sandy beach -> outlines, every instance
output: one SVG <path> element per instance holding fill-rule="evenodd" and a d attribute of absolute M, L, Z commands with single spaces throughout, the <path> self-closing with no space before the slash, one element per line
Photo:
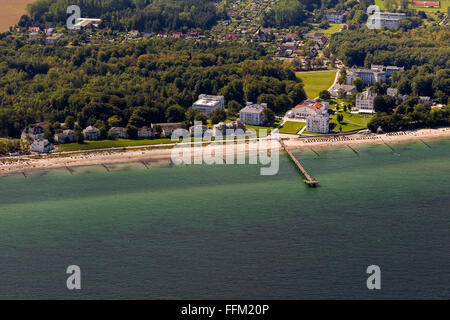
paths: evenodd
<path fill-rule="evenodd" d="M 63 154 L 53 153 L 49 155 L 43 155 L 39 156 L 35 155 L 16 157 L 0 158 L 0 175 L 6 175 L 14 173 L 23 173 L 35 170 L 45 170 L 59 168 L 68 168 L 80 166 L 99 165 L 133 162 L 170 161 L 173 149 L 168 147 L 163 148 L 143 146 L 138 148 L 123 150 L 125 149 L 105 151 L 89 151 L 74 153 L 67 153 Z M 392 144 L 413 141 L 421 141 L 432 139 L 437 139 L 450 138 L 450 128 L 442 128 L 438 129 L 424 129 L 413 131 L 383 134 L 357 134 L 345 136 L 322 137 L 318 136 L 312 137 L 283 139 L 287 147 L 291 149 L 316 148 L 343 147 L 373 144 Z M 245 153 L 259 149 L 257 141 L 247 143 Z M 209 152 L 215 155 L 218 150 L 224 150 L 224 145 L 209 145 Z M 231 153 L 238 154 L 243 154 L 242 150 L 235 145 Z M 179 149 L 180 154 L 188 150 L 185 146 Z M 280 146 L 278 142 L 274 141 L 276 147 Z"/>

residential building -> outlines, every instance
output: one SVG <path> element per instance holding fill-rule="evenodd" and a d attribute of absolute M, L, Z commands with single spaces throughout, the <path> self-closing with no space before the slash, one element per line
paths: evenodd
<path fill-rule="evenodd" d="M 231 132 L 233 134 L 232 135 L 245 133 L 246 131 L 246 127 L 244 123 L 239 119 L 235 121 L 228 123 L 221 122 L 213 126 L 213 135 L 216 137 L 228 136 Z"/>
<path fill-rule="evenodd" d="M 370 114 L 374 114 L 375 113 L 374 104 L 374 100 L 377 95 L 377 94 L 369 90 L 367 90 L 362 93 L 356 96 L 356 100 L 355 109 L 360 113 Z"/>
<path fill-rule="evenodd" d="M 39 37 L 39 33 L 37 32 L 31 32 L 28 37 L 29 39 L 29 40 L 33 41 L 38 39 Z"/>
<path fill-rule="evenodd" d="M 47 139 L 39 139 L 37 140 L 36 140 L 31 144 L 30 149 L 33 152 L 44 153 L 48 153 L 55 148 L 53 146 Z"/>
<path fill-rule="evenodd" d="M 55 134 L 54 136 L 55 142 L 59 143 L 60 144 L 70 143 L 75 141 L 75 134 L 73 130 L 65 130 L 61 133 Z"/>
<path fill-rule="evenodd" d="M 55 45 L 57 41 L 58 40 L 62 38 L 63 38 L 64 34 L 62 33 L 54 33 L 46 38 L 46 44 L 49 45 Z"/>
<path fill-rule="evenodd" d="M 37 125 L 35 126 L 30 128 L 26 128 L 22 131 L 21 138 L 22 140 L 26 140 L 27 137 L 31 138 L 31 140 L 36 140 L 43 139 L 45 131 L 43 127 L 39 125 Z"/>
<path fill-rule="evenodd" d="M 150 127 L 145 126 L 139 129 L 138 130 L 138 138 L 143 139 L 151 138 L 155 136 L 155 135 L 151 127 Z"/>
<path fill-rule="evenodd" d="M 365 85 L 372 85 L 376 82 L 385 82 L 389 83 L 391 77 L 394 72 L 399 72 L 404 70 L 404 67 L 388 66 L 376 65 L 372 65 L 370 69 L 366 69 L 354 68 L 347 70 L 347 79 L 346 81 L 347 85 L 352 85 L 354 79 L 358 78 L 358 77 L 362 79 Z"/>
<path fill-rule="evenodd" d="M 316 133 L 320 133 L 324 134 L 329 133 L 329 115 L 327 114 L 317 114 L 309 116 L 306 119 L 306 131 Z"/>
<path fill-rule="evenodd" d="M 302 103 L 304 104 L 300 104 L 295 107 L 290 111 L 288 113 L 288 117 L 295 118 L 301 118 L 306 119 L 311 116 L 320 115 L 328 115 L 329 103 L 327 102 L 316 102 L 306 101 Z"/>
<path fill-rule="evenodd" d="M 255 125 L 259 126 L 264 124 L 265 122 L 264 111 L 267 107 L 267 103 L 255 104 L 251 103 L 253 102 L 247 102 L 246 107 L 240 110 L 240 119 L 243 123 L 251 125 Z"/>
<path fill-rule="evenodd" d="M 83 130 L 83 134 L 85 139 L 88 140 L 97 140 L 99 139 L 101 134 L 100 130 L 95 127 L 91 126 L 89 126 Z"/>
<path fill-rule="evenodd" d="M 156 133 L 160 132 L 163 137 L 167 137 L 170 138 L 173 132 L 177 129 L 181 128 L 182 123 L 180 122 L 178 123 L 159 123 L 153 124 L 152 122 L 151 127 L 152 131 Z"/>
<path fill-rule="evenodd" d="M 432 105 L 433 103 L 433 101 L 431 97 L 427 96 L 420 96 L 419 99 L 420 102 L 426 105 Z"/>
<path fill-rule="evenodd" d="M 128 138 L 127 129 L 123 127 L 112 127 L 108 132 L 109 134 L 113 136 L 117 139 L 119 138 L 123 139 L 127 139 Z"/>
<path fill-rule="evenodd" d="M 341 24 L 345 22 L 348 12 L 344 11 L 331 11 L 326 13 L 326 18 L 329 23 L 332 23 Z"/>
<path fill-rule="evenodd" d="M 398 26 L 400 20 L 406 18 L 406 14 L 404 13 L 379 12 L 375 12 L 371 15 L 370 15 L 367 21 L 367 24 L 369 28 L 380 28 L 384 27 L 393 28 Z"/>
<path fill-rule="evenodd" d="M 388 88 L 387 91 L 387 95 L 391 96 L 395 98 L 399 97 L 398 96 L 398 89 L 394 88 Z"/>
<path fill-rule="evenodd" d="M 129 33 L 130 36 L 133 37 L 138 37 L 140 33 L 139 32 L 138 30 L 131 30 Z"/>
<path fill-rule="evenodd" d="M 197 109 L 202 113 L 209 118 L 212 112 L 217 109 L 224 109 L 224 96 L 217 96 L 204 94 L 200 94 L 202 95 L 199 95 L 199 99 L 193 104 L 192 108 Z"/>

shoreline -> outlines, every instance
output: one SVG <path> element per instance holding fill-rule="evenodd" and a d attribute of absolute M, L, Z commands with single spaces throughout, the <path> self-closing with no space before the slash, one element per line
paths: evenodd
<path fill-rule="evenodd" d="M 67 154 L 61 154 L 55 153 L 43 156 L 25 156 L 14 158 L 5 159 L 0 158 L 0 177 L 18 173 L 62 168 L 66 168 L 70 171 L 70 167 L 76 167 L 124 163 L 160 161 L 166 160 L 171 161 L 171 155 L 174 148 L 163 148 L 157 146 L 153 147 L 145 147 L 127 150 L 93 151 L 87 151 L 79 153 Z M 450 128 L 441 128 L 437 129 L 422 129 L 414 131 L 401 132 L 388 134 L 358 134 L 342 136 L 327 136 L 323 137 L 319 136 L 285 139 L 283 141 L 288 148 L 294 150 L 308 149 L 313 147 L 322 148 L 345 147 L 351 146 L 381 144 L 407 143 L 407 142 L 450 138 Z M 246 153 L 257 148 L 257 143 L 247 144 Z M 237 150 L 236 143 L 233 148 L 233 154 L 236 155 L 242 154 L 242 150 Z M 223 148 L 222 144 L 212 148 L 215 150 L 219 147 Z M 187 150 L 186 148 L 181 148 L 180 151 Z M 278 142 L 275 143 L 281 148 Z"/>

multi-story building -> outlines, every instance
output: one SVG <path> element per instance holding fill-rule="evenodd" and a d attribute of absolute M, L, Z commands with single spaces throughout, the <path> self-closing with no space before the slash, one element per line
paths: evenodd
<path fill-rule="evenodd" d="M 144 126 L 144 127 L 138 129 L 138 138 L 143 139 L 150 138 L 154 137 L 154 133 L 151 127 Z"/>
<path fill-rule="evenodd" d="M 22 131 L 21 138 L 23 140 L 24 140 L 28 137 L 32 139 L 30 140 L 34 140 L 43 139 L 45 131 L 43 127 L 39 125 L 37 125 L 35 126 L 30 128 L 26 128 Z"/>
<path fill-rule="evenodd" d="M 404 70 L 404 67 L 388 66 L 376 65 L 372 65 L 370 69 L 366 69 L 354 68 L 347 70 L 347 79 L 346 81 L 347 85 L 352 85 L 354 80 L 358 77 L 362 79 L 365 85 L 372 85 L 376 82 L 385 82 L 389 83 L 391 77 L 394 72 L 399 72 Z"/>
<path fill-rule="evenodd" d="M 230 135 L 237 135 L 244 134 L 246 131 L 246 127 L 244 123 L 239 119 L 235 121 L 228 123 L 221 122 L 213 126 L 213 135 L 216 137 L 221 137 Z"/>
<path fill-rule="evenodd" d="M 61 133 L 55 134 L 54 137 L 55 142 L 59 143 L 60 144 L 70 143 L 75 141 L 75 134 L 73 130 L 65 130 Z"/>
<path fill-rule="evenodd" d="M 121 138 L 121 139 L 125 139 L 128 137 L 127 130 L 126 128 L 122 127 L 113 127 L 107 132 L 110 134 L 116 138 L 116 139 Z"/>
<path fill-rule="evenodd" d="M 151 124 L 151 128 L 153 132 L 158 133 L 160 132 L 163 137 L 167 137 L 170 138 L 173 132 L 177 129 L 181 128 L 182 124 L 181 122 L 179 123 L 161 123 Z"/>
<path fill-rule="evenodd" d="M 247 102 L 246 107 L 240 110 L 240 119 L 243 123 L 251 125 L 255 125 L 259 126 L 264 124 L 265 122 L 264 109 L 268 108 L 266 103 L 256 104 L 251 103 L 253 102 Z"/>
<path fill-rule="evenodd" d="M 33 152 L 44 153 L 48 153 L 55 148 L 53 146 L 47 139 L 39 139 L 37 140 L 36 140 L 31 144 L 30 149 Z"/>
<path fill-rule="evenodd" d="M 307 117 L 306 120 L 306 131 L 316 133 L 320 133 L 324 134 L 329 133 L 329 115 L 327 114 L 315 114 L 317 115 L 312 115 Z"/>
<path fill-rule="evenodd" d="M 344 11 L 331 11 L 327 13 L 326 14 L 326 18 L 329 23 L 333 23 L 340 24 L 344 23 L 348 12 Z"/>
<path fill-rule="evenodd" d="M 302 104 L 300 104 L 295 107 L 289 112 L 288 111 L 288 116 L 292 118 L 301 118 L 305 119 L 311 116 L 320 115 L 328 115 L 329 103 L 327 102 L 314 102 L 306 101 Z"/>
<path fill-rule="evenodd" d="M 374 104 L 374 100 L 377 95 L 377 94 L 369 90 L 367 90 L 362 93 L 357 95 L 356 98 L 356 102 L 355 106 L 359 113 L 371 114 L 375 113 Z"/>
<path fill-rule="evenodd" d="M 376 28 L 388 27 L 389 28 L 397 27 L 399 24 L 400 20 L 405 18 L 407 14 L 403 13 L 379 12 L 374 12 L 374 14 L 370 15 L 367 22 L 368 27 L 373 29 Z"/>
<path fill-rule="evenodd" d="M 194 103 L 192 107 L 195 109 L 197 109 L 202 113 L 209 118 L 212 112 L 217 109 L 224 109 L 224 96 L 218 96 L 202 94 L 200 96 L 199 94 L 199 99 Z"/>
<path fill-rule="evenodd" d="M 83 134 L 85 139 L 88 140 L 97 140 L 99 139 L 101 134 L 100 130 L 95 127 L 91 126 L 89 126 L 83 130 Z"/>

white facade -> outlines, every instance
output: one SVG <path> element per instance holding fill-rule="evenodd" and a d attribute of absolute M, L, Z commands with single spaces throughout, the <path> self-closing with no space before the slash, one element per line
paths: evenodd
<path fill-rule="evenodd" d="M 367 23 L 369 28 L 379 28 L 386 27 L 390 28 L 399 26 L 398 25 L 400 20 L 405 18 L 407 14 L 403 13 L 402 13 L 380 12 L 375 12 L 373 15 L 369 16 Z"/>
<path fill-rule="evenodd" d="M 100 130 L 92 126 L 88 126 L 87 128 L 83 130 L 83 134 L 85 139 L 90 140 L 98 140 L 100 137 Z"/>
<path fill-rule="evenodd" d="M 200 96 L 199 94 L 199 99 L 194 103 L 192 107 L 195 109 L 197 109 L 202 113 L 209 118 L 212 112 L 217 109 L 224 109 L 224 96 L 215 96 L 211 95 L 201 94 Z"/>
<path fill-rule="evenodd" d="M 240 119 L 243 123 L 251 125 L 257 125 L 257 126 L 265 124 L 264 109 L 266 109 L 268 105 L 264 103 L 260 104 L 254 104 L 250 102 L 248 102 L 246 107 L 240 110 Z"/>
<path fill-rule="evenodd" d="M 356 97 L 356 102 L 355 106 L 359 113 L 371 114 L 375 113 L 374 104 L 374 100 L 377 95 L 376 93 L 373 93 L 369 90 L 365 90 L 362 94 L 358 94 Z"/>
<path fill-rule="evenodd" d="M 128 136 L 126 128 L 120 127 L 112 127 L 109 131 L 109 133 L 113 135 L 116 138 L 126 139 Z"/>
<path fill-rule="evenodd" d="M 44 153 L 48 153 L 55 148 L 53 146 L 47 139 L 38 139 L 40 140 L 36 140 L 31 144 L 30 149 L 33 152 Z"/>
<path fill-rule="evenodd" d="M 329 118 L 328 114 L 326 115 L 313 115 L 306 118 L 306 123 L 307 123 L 306 127 L 306 131 L 316 133 L 320 133 L 324 134 L 329 133 Z"/>
<path fill-rule="evenodd" d="M 329 104 L 328 102 L 310 103 L 308 102 L 297 106 L 293 109 L 291 110 L 290 115 L 292 117 L 301 118 L 305 118 L 305 119 L 311 116 L 320 115 L 328 115 Z"/>

